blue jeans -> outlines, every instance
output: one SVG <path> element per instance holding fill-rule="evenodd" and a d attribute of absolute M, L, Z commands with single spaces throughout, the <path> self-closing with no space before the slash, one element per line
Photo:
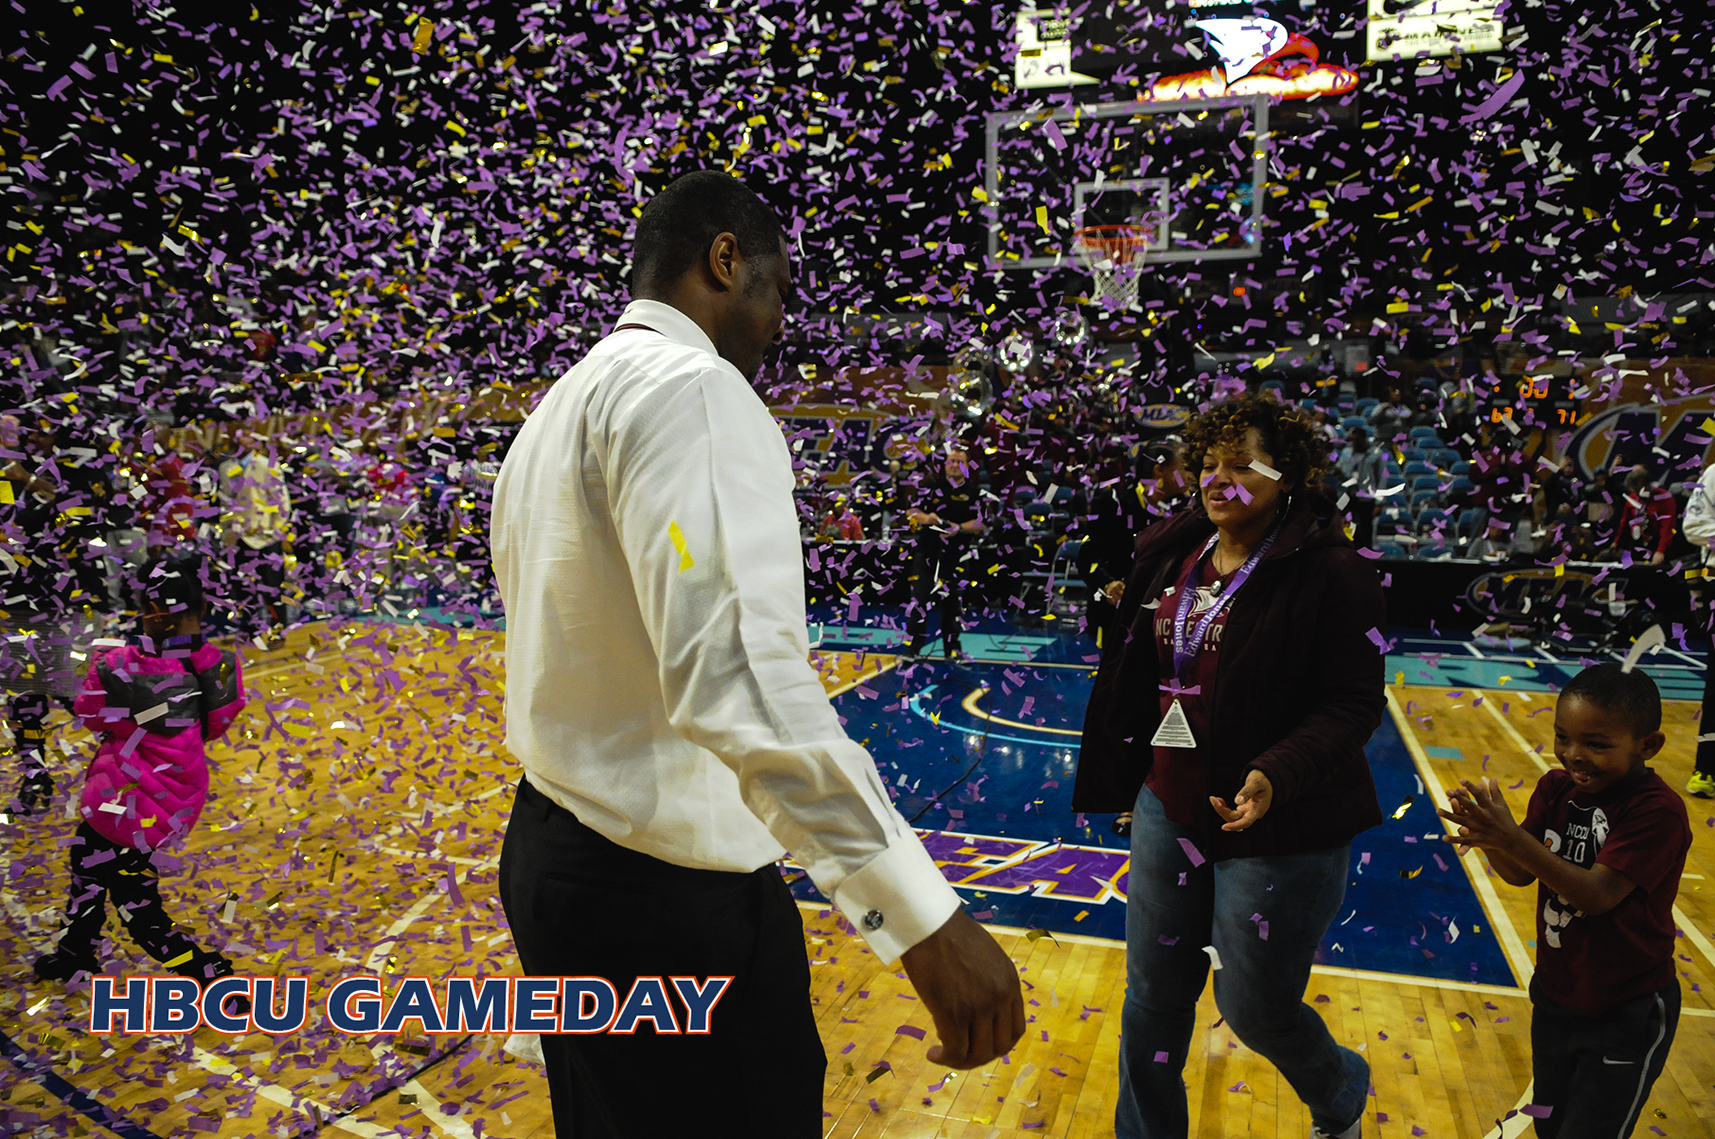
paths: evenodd
<path fill-rule="evenodd" d="M 1202 847 L 1201 835 L 1169 822 L 1157 797 L 1146 786 L 1140 789 L 1132 821 L 1127 922 L 1127 992 L 1123 1008 L 1119 1091 L 1115 1121 L 1118 1139 L 1185 1139 L 1188 1133 L 1187 1095 L 1182 1074 L 1193 1035 L 1196 1011 L 1211 962 L 1203 947 L 1214 945 L 1224 966 L 1215 973 L 1214 993 L 1219 1010 L 1239 1040 L 1274 1064 L 1311 1111 L 1313 1124 L 1330 1133 L 1340 1133 L 1360 1117 L 1368 1100 L 1369 1066 L 1359 1054 L 1336 1044 L 1320 1016 L 1302 1001 L 1315 952 L 1344 899 L 1350 844 L 1306 854 L 1235 859 L 1195 867 L 1177 839 L 1184 837 Z M 1267 940 L 1262 939 L 1258 916 L 1268 923 Z"/>

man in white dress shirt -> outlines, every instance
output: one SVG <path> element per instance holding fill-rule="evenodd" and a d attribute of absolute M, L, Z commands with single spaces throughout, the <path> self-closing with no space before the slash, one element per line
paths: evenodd
<path fill-rule="evenodd" d="M 749 383 L 780 333 L 792 276 L 778 217 L 738 180 L 705 170 L 674 181 L 642 211 L 633 254 L 632 300 L 613 332 L 557 383 L 521 429 L 495 485 L 491 532 L 494 567 L 507 615 L 507 745 L 524 767 L 499 866 L 501 896 L 526 974 L 607 977 L 623 1000 L 637 977 L 733 976 L 704 1036 L 674 1031 L 542 1036 L 556 1126 L 561 1136 L 821 1135 L 824 1057 L 811 1005 L 801 918 L 775 864 L 788 850 L 885 964 L 901 960 L 937 1027 L 932 1062 L 970 1069 L 1008 1052 L 1025 1027 L 1015 966 L 967 914 L 917 837 L 893 807 L 871 757 L 842 730 L 808 657 L 800 541 L 789 452 L 779 427 Z"/>

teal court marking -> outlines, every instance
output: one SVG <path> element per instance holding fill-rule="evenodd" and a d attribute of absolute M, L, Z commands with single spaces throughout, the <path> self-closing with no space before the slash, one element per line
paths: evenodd
<path fill-rule="evenodd" d="M 1462 760 L 1464 756 L 1462 750 L 1458 748 L 1434 746 L 1425 746 L 1422 751 L 1431 758 L 1454 760 Z"/>

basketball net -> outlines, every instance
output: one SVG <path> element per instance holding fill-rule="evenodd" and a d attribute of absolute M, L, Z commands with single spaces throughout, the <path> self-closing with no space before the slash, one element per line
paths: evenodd
<path fill-rule="evenodd" d="M 1152 240 L 1153 226 L 1134 224 L 1083 226 L 1074 231 L 1074 250 L 1081 264 L 1091 274 L 1094 286 L 1089 300 L 1111 310 L 1127 310 L 1136 304 L 1144 252 Z"/>

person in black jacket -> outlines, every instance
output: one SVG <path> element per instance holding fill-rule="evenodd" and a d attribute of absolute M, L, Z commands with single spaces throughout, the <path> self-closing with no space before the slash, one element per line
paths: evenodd
<path fill-rule="evenodd" d="M 961 563 L 974 555 L 976 539 L 983 533 L 978 484 L 972 479 L 968 452 L 956 443 L 949 448 L 940 473 L 925 482 L 918 505 L 906 511 L 909 524 L 917 533 L 908 574 L 913 599 L 908 611 L 908 655 L 917 656 L 923 650 L 930 596 L 938 591 L 943 655 L 951 661 L 960 651 L 963 578 L 967 575 Z"/>
<path fill-rule="evenodd" d="M 72 660 L 71 597 L 89 573 L 86 548 L 66 520 L 71 509 L 88 501 L 59 460 L 76 461 L 60 453 L 64 425 L 34 414 L 22 426 L 18 440 L 24 458 L 10 460 L 1 473 L 10 485 L 12 502 L 0 520 L 0 622 L 0 695 L 5 698 L 12 753 L 21 762 L 14 809 L 21 815 L 39 814 L 49 807 L 55 788 L 48 764 L 46 722 L 56 701 L 68 708 L 80 680 Z"/>
<path fill-rule="evenodd" d="M 1182 1139 L 1189 1127 L 1182 1071 L 1191 1043 L 1197 1003 L 1213 959 L 1217 1005 L 1240 1040 L 1276 1065 L 1310 1109 L 1316 1134 L 1356 1139 L 1369 1085 L 1364 1058 L 1334 1041 L 1322 1019 L 1301 1000 L 1314 956 L 1345 895 L 1352 837 L 1382 820 L 1363 746 L 1384 714 L 1384 658 L 1378 644 L 1386 612 L 1376 572 L 1354 549 L 1332 504 L 1313 491 L 1327 458 L 1313 427 L 1298 411 L 1248 394 L 1214 405 L 1184 432 L 1186 471 L 1200 475 L 1200 497 L 1190 508 L 1144 531 L 1117 616 L 1125 634 L 1105 642 L 1084 726 L 1072 807 L 1088 813 L 1134 810 L 1127 916 L 1127 993 L 1123 1011 L 1116 1130 L 1121 1139 Z"/>
<path fill-rule="evenodd" d="M 1078 555 L 1078 572 L 1091 597 L 1088 624 L 1095 629 L 1099 647 L 1112 626 L 1132 564 L 1138 535 L 1148 524 L 1167 514 L 1168 507 L 1185 488 L 1178 460 L 1179 440 L 1170 437 L 1137 446 L 1133 478 L 1120 477 L 1100 484 L 1091 490 L 1090 514 Z"/>
<path fill-rule="evenodd" d="M 1099 485 L 1092 491 L 1091 514 L 1078 554 L 1078 572 L 1089 593 L 1088 626 L 1094 629 L 1098 647 L 1124 630 L 1116 621 L 1126 579 L 1130 573 L 1140 531 L 1168 513 L 1187 488 L 1179 458 L 1180 440 L 1174 435 L 1135 447 L 1135 478 L 1121 477 Z M 1130 834 L 1131 812 L 1121 812 L 1112 825 L 1115 833 L 1125 837 Z"/>

